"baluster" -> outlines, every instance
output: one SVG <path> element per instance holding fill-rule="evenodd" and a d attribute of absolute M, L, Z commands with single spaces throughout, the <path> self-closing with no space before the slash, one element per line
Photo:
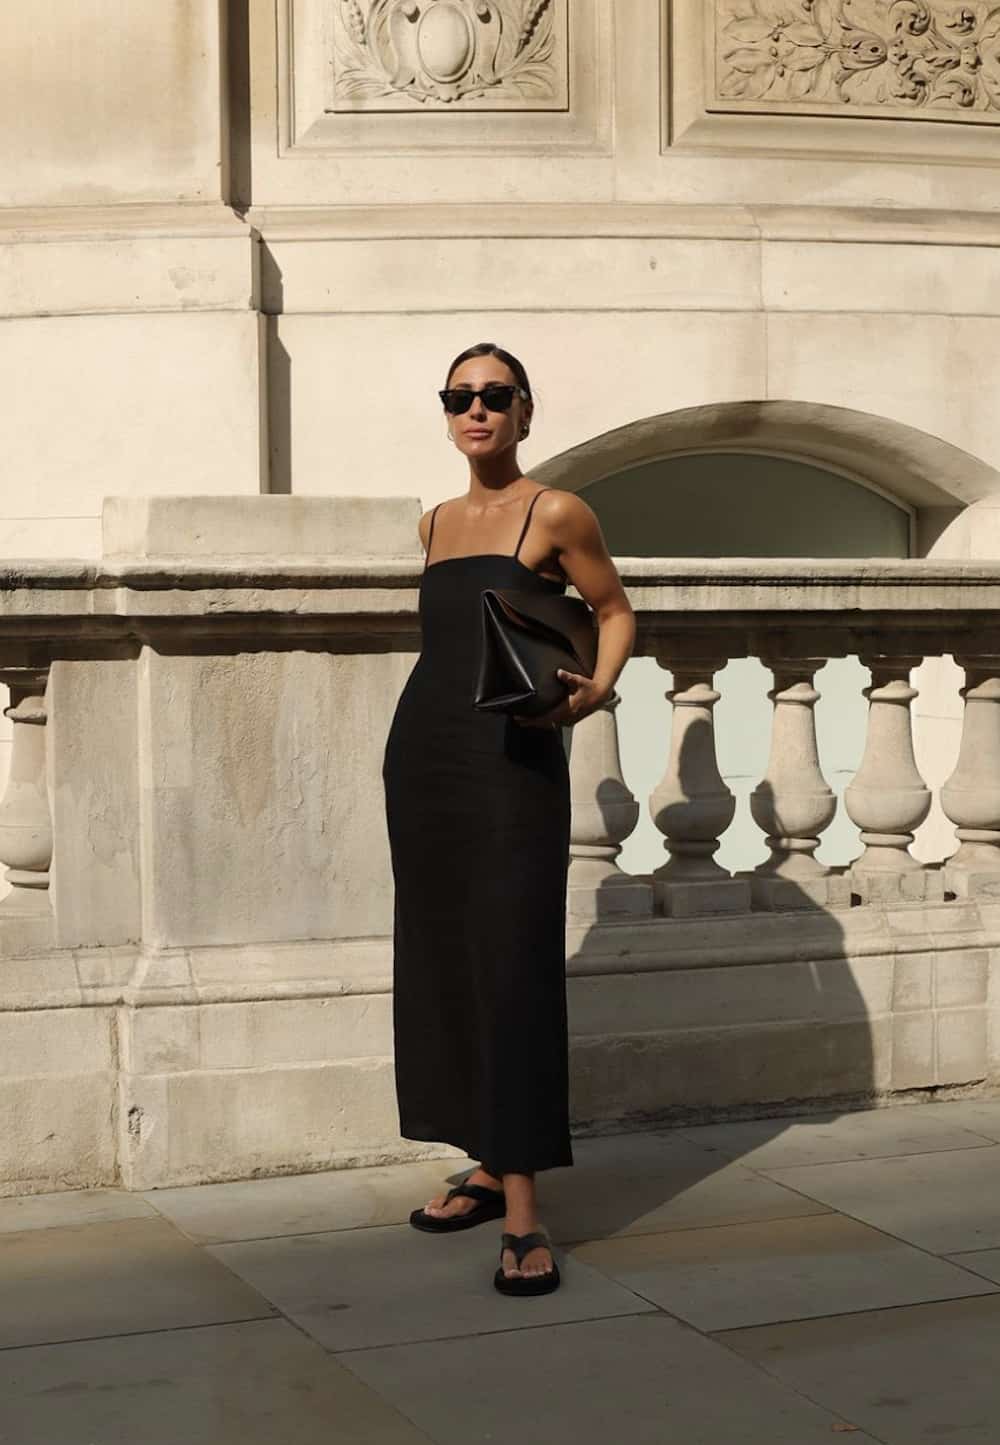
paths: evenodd
<path fill-rule="evenodd" d="M 45 725 L 47 718 L 44 695 L 47 677 L 46 669 L 17 668 L 0 670 L 0 681 L 10 689 L 10 705 L 3 711 L 14 723 L 8 783 L 0 807 L 0 859 L 8 864 L 6 877 L 12 889 L 0 904 L 0 913 L 6 918 L 40 918 L 49 915 L 48 887 L 52 848 L 52 833 L 47 792 L 45 750 Z"/>
<path fill-rule="evenodd" d="M 665 695 L 672 705 L 671 745 L 666 772 L 650 798 L 650 811 L 657 828 L 663 833 L 670 860 L 652 872 L 657 907 L 673 916 L 749 911 L 751 890 L 746 880 L 735 879 L 714 860 L 720 836 L 733 820 L 736 800 L 719 773 L 715 748 L 713 709 L 720 696 L 712 685 L 715 673 L 724 666 L 725 658 L 677 659 L 657 655 L 657 662 L 674 675 L 674 688 Z"/>
<path fill-rule="evenodd" d="M 851 866 L 849 873 L 855 891 L 864 902 L 918 900 L 943 896 L 943 882 L 940 872 L 929 872 L 909 852 L 915 830 L 930 810 L 931 795 L 919 772 L 914 758 L 910 704 L 918 694 L 909 681 L 910 670 L 922 660 L 917 656 L 890 657 L 876 656 L 859 659 L 871 670 L 872 684 L 863 690 L 870 703 L 865 748 L 859 771 L 845 792 L 845 804 L 849 817 L 860 829 L 864 852 Z"/>
<path fill-rule="evenodd" d="M 624 873 L 617 861 L 624 840 L 632 833 L 639 818 L 639 805 L 623 779 L 616 712 L 621 700 L 615 692 L 602 707 L 574 727 L 571 733 L 570 771 L 572 804 L 571 838 L 567 911 L 572 916 L 589 919 L 649 915 L 652 911 L 652 889 L 648 882 Z"/>
<path fill-rule="evenodd" d="M 750 797 L 750 810 L 755 821 L 764 832 L 772 855 L 748 876 L 755 906 L 768 909 L 789 909 L 850 903 L 850 883 L 814 858 L 823 831 L 832 823 L 836 810 L 836 797 L 820 770 L 814 710 L 820 694 L 814 685 L 815 673 L 827 663 L 825 658 L 805 658 L 768 661 L 775 683 L 768 695 L 773 704 L 770 754 L 764 777 Z"/>
<path fill-rule="evenodd" d="M 960 748 L 956 767 L 940 792 L 942 811 L 956 826 L 959 849 L 945 863 L 945 888 L 959 896 L 996 896 L 1000 891 L 1000 656 L 955 657 L 956 662 L 965 669 L 966 683 L 961 692 L 965 704 Z"/>

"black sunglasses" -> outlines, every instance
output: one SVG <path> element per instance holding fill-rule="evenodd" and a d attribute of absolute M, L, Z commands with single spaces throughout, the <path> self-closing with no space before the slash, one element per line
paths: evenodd
<path fill-rule="evenodd" d="M 446 388 L 438 392 L 446 412 L 451 415 L 460 415 L 469 411 L 476 396 L 481 398 L 486 409 L 492 412 L 506 412 L 510 410 L 514 397 L 517 396 L 526 401 L 530 399 L 526 390 L 520 386 L 496 383 L 489 384 L 477 391 L 465 388 Z"/>

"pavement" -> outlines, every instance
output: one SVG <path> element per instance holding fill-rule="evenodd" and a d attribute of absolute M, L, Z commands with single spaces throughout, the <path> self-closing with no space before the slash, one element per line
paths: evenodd
<path fill-rule="evenodd" d="M 542 1221 L 556 1243 L 564 1283 L 556 1293 L 529 1300 L 506 1299 L 493 1289 L 501 1221 L 439 1238 L 409 1228 L 408 1212 L 469 1170 L 455 1159 L 146 1192 L 78 1191 L 0 1199 L 0 1442 L 7 1445 L 465 1445 L 499 1441 L 543 1445 L 829 1445 L 837 1439 L 898 1445 L 1000 1445 L 1000 1098 L 906 1104 L 864 1112 L 767 1119 L 576 1140 L 576 1166 L 538 1175 Z"/>

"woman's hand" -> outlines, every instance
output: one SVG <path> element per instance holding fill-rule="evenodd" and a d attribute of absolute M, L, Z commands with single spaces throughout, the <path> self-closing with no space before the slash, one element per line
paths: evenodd
<path fill-rule="evenodd" d="M 529 718 L 515 715 L 513 720 L 523 726 L 551 729 L 561 726 L 572 726 L 600 708 L 610 696 L 610 690 L 603 688 L 591 678 L 562 669 L 557 669 L 557 676 L 570 688 L 566 699 L 555 708 L 538 717 Z"/>

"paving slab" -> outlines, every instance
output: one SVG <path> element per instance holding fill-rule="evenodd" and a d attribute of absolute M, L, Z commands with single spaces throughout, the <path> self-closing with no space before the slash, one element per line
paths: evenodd
<path fill-rule="evenodd" d="M 575 1166 L 538 1175 L 539 1214 L 554 1241 L 566 1243 L 634 1233 L 644 1233 L 827 1212 L 827 1207 L 681 1137 L 650 1132 L 574 1141 Z"/>
<path fill-rule="evenodd" d="M 473 1163 L 451 1159 L 304 1174 L 265 1179 L 145 1191 L 142 1199 L 198 1243 L 217 1243 L 404 1223 L 412 1211 L 472 1172 Z"/>
<path fill-rule="evenodd" d="M 995 1445 L 1000 1435 L 1000 1391 L 997 1368 L 1000 1357 L 1000 1300 L 997 1296 L 929 1304 L 720 1334 L 714 1337 L 787 1384 L 830 1409 L 839 1411 L 887 1445 L 925 1445 L 945 1441 L 959 1445 Z"/>
<path fill-rule="evenodd" d="M 0 1441 L 8 1445 L 236 1445 L 428 1445 L 428 1438 L 373 1391 L 284 1320 L 267 1321 L 172 1331 L 0 1352 Z"/>
<path fill-rule="evenodd" d="M 966 1250 L 1000 1247 L 1000 1210 L 996 1207 L 1000 1191 L 1000 1146 L 789 1168 L 768 1168 L 767 1175 L 839 1211 L 935 1254 L 952 1254 Z"/>
<path fill-rule="evenodd" d="M 406 1225 L 214 1246 L 209 1252 L 249 1282 L 298 1325 L 332 1351 L 508 1329 L 513 1324 L 536 1324 L 649 1311 L 655 1307 L 586 1265 L 560 1255 L 560 1267 L 566 1265 L 561 1289 L 525 1302 L 500 1295 L 491 1283 L 499 1260 L 501 1225 L 496 1221 L 443 1237 L 422 1233 Z"/>
<path fill-rule="evenodd" d="M 740 1121 L 681 1129 L 682 1136 L 704 1147 L 718 1151 L 755 1169 L 922 1153 L 988 1146 L 987 1138 L 973 1129 L 971 1114 L 962 1117 L 946 1114 L 944 1105 L 931 1116 L 924 1105 L 902 1105 L 873 1110 Z M 1000 1112 L 995 1116 L 1000 1135 Z"/>
<path fill-rule="evenodd" d="M 1000 1249 L 960 1252 L 946 1256 L 956 1264 L 994 1282 L 1000 1283 Z"/>
<path fill-rule="evenodd" d="M 702 1330 L 715 1330 L 1000 1291 L 980 1276 L 890 1238 L 854 1220 L 833 1215 L 603 1240 L 574 1248 L 573 1256 Z"/>
<path fill-rule="evenodd" d="M 970 1132 L 976 1133 L 995 1142 L 1000 1142 L 1000 1099 L 971 1098 L 967 1099 L 925 1102 L 917 1107 L 930 1119 L 954 1122 Z"/>
<path fill-rule="evenodd" d="M 156 1210 L 138 1195 L 118 1190 L 79 1190 L 0 1198 L 0 1233 L 4 1233 L 111 1222 L 131 1218 L 156 1218 Z"/>
<path fill-rule="evenodd" d="M 682 1138 L 652 1132 L 574 1140 L 574 1167 L 543 1172 L 538 1178 L 540 1208 L 545 1226 L 558 1243 L 626 1232 L 645 1232 L 754 1219 L 827 1212 L 823 1205 Z M 471 1172 L 471 1163 L 456 1168 L 453 1161 L 428 1161 L 419 1163 L 148 1191 L 141 1198 L 196 1242 L 210 1244 L 405 1223 L 411 1211 Z"/>
<path fill-rule="evenodd" d="M 275 1309 L 250 1287 L 189 1242 L 161 1219 L 140 1219 L 75 1227 L 39 1229 L 0 1235 L 0 1348 L 37 1344 L 272 1316 Z"/>
<path fill-rule="evenodd" d="M 507 1331 L 485 1336 L 352 1352 L 338 1358 L 441 1445 L 495 1445 L 506 1440 L 522 1445 L 671 1445 L 833 1445 L 835 1426 L 851 1423 L 780 1384 L 729 1351 L 662 1314 Z M 843 1437 L 859 1445 L 875 1439 L 859 1430 Z M 518 1309 L 534 1303 L 518 1300 Z"/>

